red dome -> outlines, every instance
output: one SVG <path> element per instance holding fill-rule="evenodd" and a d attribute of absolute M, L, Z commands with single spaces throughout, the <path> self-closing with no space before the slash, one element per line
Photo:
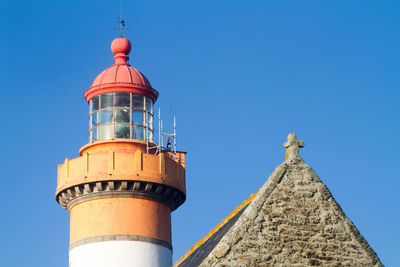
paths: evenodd
<path fill-rule="evenodd" d="M 142 86 L 152 88 L 150 83 L 145 76 L 136 69 L 128 64 L 115 64 L 102 72 L 96 77 L 91 86 L 92 87 L 104 84 L 121 83 L 131 83 L 136 84 Z"/>
<path fill-rule="evenodd" d="M 128 39 L 123 37 L 119 37 L 114 39 L 111 45 L 111 49 L 115 56 L 114 55 L 115 64 L 105 70 L 98 75 L 93 82 L 90 88 L 85 91 L 84 96 L 87 101 L 88 101 L 95 96 L 106 93 L 117 92 L 129 92 L 144 95 L 150 97 L 155 102 L 158 97 L 158 92 L 152 88 L 150 83 L 144 75 L 136 69 L 127 63 L 129 59 L 128 55 L 131 49 L 131 45 Z"/>

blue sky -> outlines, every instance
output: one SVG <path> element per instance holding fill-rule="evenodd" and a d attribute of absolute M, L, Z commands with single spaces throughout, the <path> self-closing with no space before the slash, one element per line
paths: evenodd
<path fill-rule="evenodd" d="M 178 117 L 178 148 L 187 151 L 187 202 L 172 214 L 174 262 L 247 197 L 261 187 L 275 167 L 284 161 L 284 142 L 289 132 L 295 132 L 306 143 L 300 154 L 326 184 L 347 215 L 355 224 L 386 266 L 399 266 L 398 248 L 400 217 L 399 203 L 400 173 L 399 139 L 400 59 L 400 1 L 145 1 L 124 1 L 124 16 L 129 29 L 126 35 L 132 42 L 131 64 L 144 73 L 160 94 L 156 107 L 161 107 L 166 119 L 173 113 Z M 68 255 L 69 215 L 55 201 L 57 165 L 67 158 L 77 157 L 79 148 L 88 142 L 88 106 L 82 95 L 99 72 L 113 64 L 110 43 L 117 35 L 119 8 L 117 1 L 0 1 L 1 62 L 0 67 L 0 103 L 3 108 L 3 123 L 1 127 L 0 172 L 3 188 L 0 206 L 1 252 L 2 266 L 67 266 Z"/>

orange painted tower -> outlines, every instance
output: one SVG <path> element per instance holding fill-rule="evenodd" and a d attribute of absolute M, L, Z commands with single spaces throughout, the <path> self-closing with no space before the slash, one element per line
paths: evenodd
<path fill-rule="evenodd" d="M 111 48 L 116 63 L 99 74 L 89 89 L 85 91 L 84 96 L 90 106 L 89 117 L 89 143 L 80 149 L 78 158 L 65 160 L 64 164 L 58 165 L 58 180 L 56 194 L 56 199 L 61 206 L 70 212 L 70 246 L 69 259 L 71 267 L 110 266 L 126 267 L 141 266 L 172 266 L 171 225 L 171 213 L 185 201 L 185 153 L 163 149 L 162 144 L 156 144 L 153 140 L 153 106 L 158 97 L 158 92 L 154 90 L 146 77 L 128 63 L 131 45 L 128 39 L 120 37 L 112 41 Z"/>

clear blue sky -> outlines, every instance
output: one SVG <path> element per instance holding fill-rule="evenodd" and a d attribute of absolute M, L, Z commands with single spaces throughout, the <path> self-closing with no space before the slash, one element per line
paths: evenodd
<path fill-rule="evenodd" d="M 400 1 L 143 1 L 124 1 L 124 14 L 129 30 L 127 34 L 133 45 L 130 63 L 143 72 L 160 94 L 157 104 L 168 118 L 172 108 L 178 119 L 178 148 L 187 151 L 187 202 L 172 215 L 174 262 L 238 205 L 261 186 L 277 165 L 284 161 L 283 143 L 288 133 L 294 131 L 306 145 L 301 152 L 303 157 L 327 185 L 343 209 L 387 266 L 399 266 L 400 212 L 399 206 L 400 178 L 400 122 L 399 118 L 400 80 Z M 44 267 L 67 266 L 68 256 L 69 215 L 54 199 L 57 175 L 57 164 L 78 155 L 79 148 L 88 142 L 88 107 L 82 95 L 99 72 L 113 63 L 109 45 L 117 35 L 119 8 L 118 1 L 9 1 L 0 2 L 0 82 L 0 101 L 4 115 L 1 127 L 0 174 L 2 189 L 0 207 L 0 225 L 2 241 L 0 247 L 1 267 L 36 266 Z"/>

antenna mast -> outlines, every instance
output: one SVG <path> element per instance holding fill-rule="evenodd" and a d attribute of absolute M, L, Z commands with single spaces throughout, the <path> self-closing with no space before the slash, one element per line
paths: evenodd
<path fill-rule="evenodd" d="M 160 109 L 159 107 L 158 114 L 158 144 L 161 145 L 161 116 Z"/>
<path fill-rule="evenodd" d="M 176 118 L 174 115 L 173 128 L 174 126 L 173 135 L 173 139 L 174 137 L 173 144 L 173 152 L 175 156 L 176 154 Z"/>
<path fill-rule="evenodd" d="M 120 16 L 119 20 L 120 26 L 120 35 L 122 38 L 122 33 L 125 26 L 125 22 L 122 18 L 122 0 L 120 0 Z"/>
<path fill-rule="evenodd" d="M 158 144 L 151 144 L 154 142 L 151 140 L 149 140 L 149 136 L 147 131 L 149 130 L 149 126 L 147 122 L 148 121 L 146 118 L 146 137 L 145 135 L 147 150 L 148 154 L 150 150 L 155 149 L 155 154 L 157 155 L 160 153 L 165 152 L 163 151 L 172 152 L 170 156 L 174 159 L 176 159 L 177 148 L 176 135 L 176 116 L 173 116 L 173 131 L 172 133 L 164 132 L 163 120 L 161 118 L 161 111 L 159 107 L 158 112 Z M 164 136 L 167 137 L 167 145 L 165 148 L 164 145 Z"/>

